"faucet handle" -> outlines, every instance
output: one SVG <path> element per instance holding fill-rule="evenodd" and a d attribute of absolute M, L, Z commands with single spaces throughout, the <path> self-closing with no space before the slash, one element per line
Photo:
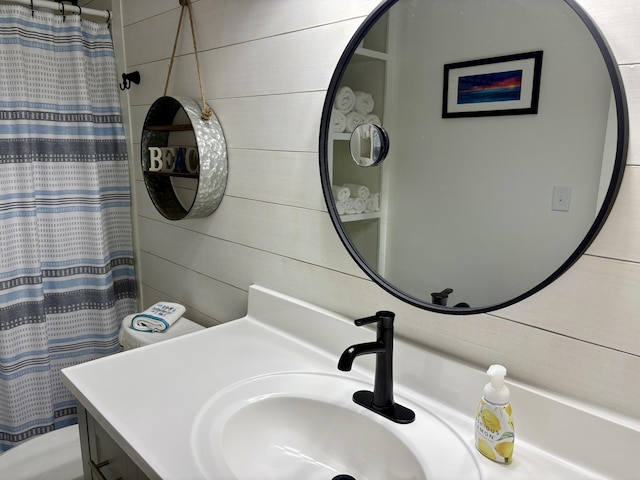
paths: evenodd
<path fill-rule="evenodd" d="M 354 324 L 357 326 L 361 326 L 369 324 L 376 322 L 378 323 L 378 328 L 389 328 L 393 327 L 394 317 L 395 319 L 395 313 L 390 311 L 379 311 L 373 316 L 372 316 L 354 320 Z"/>
<path fill-rule="evenodd" d="M 449 288 L 447 288 L 443 290 L 444 291 L 431 293 L 432 299 L 432 303 L 436 305 L 446 306 L 447 304 L 448 297 L 453 291 L 453 289 Z"/>

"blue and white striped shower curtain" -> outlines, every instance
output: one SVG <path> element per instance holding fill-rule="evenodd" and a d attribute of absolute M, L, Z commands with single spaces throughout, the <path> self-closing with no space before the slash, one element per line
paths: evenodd
<path fill-rule="evenodd" d="M 0 9 L 0 451 L 6 450 L 29 437 L 75 423 L 75 401 L 60 380 L 59 369 L 118 351 L 117 333 L 122 318 L 136 309 L 130 212 L 130 192 L 126 147 L 119 103 L 112 42 L 107 25 L 88 22 L 75 15 L 60 16 L 23 7 L 2 5 Z"/>

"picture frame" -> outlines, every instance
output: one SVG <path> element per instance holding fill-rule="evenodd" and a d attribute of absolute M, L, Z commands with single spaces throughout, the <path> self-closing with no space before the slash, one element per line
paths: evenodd
<path fill-rule="evenodd" d="M 442 117 L 447 118 L 537 114 L 540 90 L 543 51 L 534 51 L 524 53 L 446 64 L 444 70 Z"/>

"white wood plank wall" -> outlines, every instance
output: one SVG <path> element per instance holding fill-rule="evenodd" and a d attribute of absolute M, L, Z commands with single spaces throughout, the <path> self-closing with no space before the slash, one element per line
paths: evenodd
<path fill-rule="evenodd" d="M 148 107 L 162 93 L 179 11 L 178 0 L 125 0 L 122 4 L 127 71 L 140 70 L 143 82 L 129 91 L 136 205 L 135 222 L 139 243 L 139 273 L 145 307 L 161 298 L 178 300 L 188 306 L 188 316 L 208 326 L 245 315 L 248 287 L 255 282 L 353 317 L 364 316 L 382 308 L 397 311 L 397 333 L 483 368 L 496 361 L 507 365 L 511 377 L 608 408 L 640 420 L 640 175 L 640 4 L 635 0 L 579 0 L 606 34 L 621 66 L 631 110 L 631 148 L 621 194 L 606 226 L 587 254 L 558 281 L 540 293 L 512 307 L 490 314 L 465 317 L 437 315 L 402 304 L 365 278 L 346 253 L 334 231 L 322 200 L 317 155 L 321 108 L 332 71 L 351 34 L 379 0 L 193 0 L 207 98 L 223 124 L 229 147 L 229 180 L 226 195 L 218 211 L 208 218 L 170 223 L 156 213 L 147 196 L 138 165 L 141 129 Z M 190 38 L 186 29 L 181 39 L 169 95 L 199 96 Z M 423 367 L 416 365 L 416 376 Z"/>

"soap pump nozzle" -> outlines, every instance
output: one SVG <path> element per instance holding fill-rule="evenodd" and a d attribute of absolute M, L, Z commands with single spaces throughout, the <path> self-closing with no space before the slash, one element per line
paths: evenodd
<path fill-rule="evenodd" d="M 509 403 L 510 392 L 504 383 L 504 378 L 507 372 L 505 367 L 501 365 L 491 365 L 487 371 L 487 373 L 490 378 L 490 383 L 487 383 L 484 388 L 484 397 L 486 401 L 498 405 L 504 405 Z"/>

